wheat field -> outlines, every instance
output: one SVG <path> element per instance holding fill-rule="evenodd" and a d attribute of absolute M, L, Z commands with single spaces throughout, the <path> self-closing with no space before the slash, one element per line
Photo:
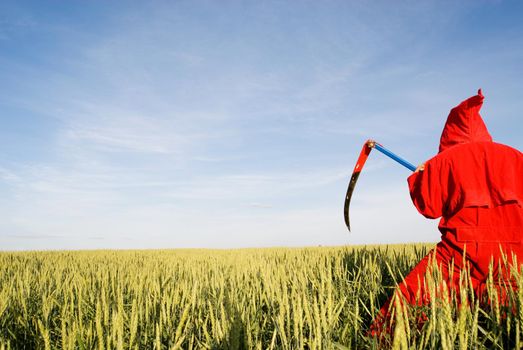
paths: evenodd
<path fill-rule="evenodd" d="M 0 252 L 0 349 L 308 349 L 368 349 L 389 347 L 399 349 L 493 349 L 518 348 L 523 345 L 520 337 L 523 326 L 523 293 L 508 289 L 508 305 L 499 305 L 496 288 L 489 288 L 490 301 L 485 308 L 467 288 L 466 277 L 460 289 L 462 297 L 466 295 L 467 302 L 458 303 L 455 294 L 447 291 L 436 268 L 428 277 L 429 287 L 443 292 L 422 309 L 428 320 L 420 328 L 416 322 L 419 312 L 398 301 L 394 313 L 394 335 L 385 343 L 367 335 L 367 328 L 383 302 L 393 293 L 395 284 L 432 248 L 432 244 L 411 245 L 220 250 L 85 251 L 31 252 Z M 513 267 L 518 284 L 520 271 Z"/>

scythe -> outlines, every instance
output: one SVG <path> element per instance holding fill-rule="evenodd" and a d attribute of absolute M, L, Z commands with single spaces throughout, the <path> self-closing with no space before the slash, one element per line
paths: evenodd
<path fill-rule="evenodd" d="M 357 161 L 350 180 L 345 199 L 344 210 L 344 214 L 345 224 L 350 232 L 349 208 L 352 195 L 357 181 L 365 163 L 372 149 L 374 148 L 378 150 L 382 153 L 406 167 L 412 171 L 416 171 L 416 167 L 407 161 L 396 155 L 385 148 L 380 144 L 372 140 L 368 140 L 363 146 L 359 157 Z"/>

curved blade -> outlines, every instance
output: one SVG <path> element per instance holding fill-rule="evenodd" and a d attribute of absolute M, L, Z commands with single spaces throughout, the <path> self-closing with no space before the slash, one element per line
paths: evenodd
<path fill-rule="evenodd" d="M 350 232 L 349 208 L 352 195 L 353 192 L 360 173 L 374 145 L 374 141 L 367 141 L 364 145 L 362 149 L 352 174 L 348 187 L 345 199 L 344 210 L 344 217 L 346 225 Z"/>

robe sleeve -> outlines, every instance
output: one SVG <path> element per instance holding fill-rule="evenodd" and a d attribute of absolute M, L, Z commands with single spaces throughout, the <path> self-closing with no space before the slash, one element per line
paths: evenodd
<path fill-rule="evenodd" d="M 449 200 L 448 195 L 454 186 L 450 172 L 448 163 L 436 157 L 426 162 L 424 170 L 413 174 L 408 178 L 408 182 L 411 198 L 418 211 L 427 218 L 435 219 L 446 214 L 449 207 Z"/>

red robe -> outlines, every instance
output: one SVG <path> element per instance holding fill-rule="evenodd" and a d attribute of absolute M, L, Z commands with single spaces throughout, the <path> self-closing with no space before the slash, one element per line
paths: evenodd
<path fill-rule="evenodd" d="M 438 227 L 441 233 L 441 242 L 410 272 L 399 286 L 399 290 L 410 304 L 425 303 L 430 297 L 423 288 L 423 279 L 431 256 L 434 256 L 450 287 L 459 285 L 459 274 L 465 267 L 463 263 L 469 265 L 472 284 L 478 297 L 483 294 L 491 260 L 495 263 L 494 278 L 500 277 L 510 281 L 509 272 L 501 266 L 502 254 L 506 254 L 510 264 L 514 255 L 518 261 L 523 262 L 523 155 L 520 151 L 505 145 L 494 143 L 479 113 L 484 98 L 480 90 L 477 95 L 466 100 L 451 110 L 441 136 L 439 153 L 425 164 L 424 170 L 413 173 L 408 179 L 409 188 L 413 203 L 421 214 L 432 219 L 441 217 Z M 371 329 L 377 329 L 388 316 L 389 300 L 382 308 Z"/>

